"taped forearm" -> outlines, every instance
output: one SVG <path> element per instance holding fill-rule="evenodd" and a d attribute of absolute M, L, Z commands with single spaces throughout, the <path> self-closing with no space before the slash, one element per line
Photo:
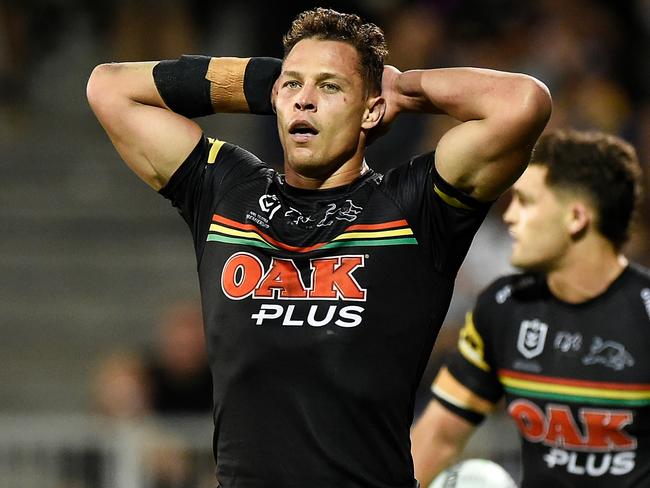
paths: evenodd
<path fill-rule="evenodd" d="M 153 69 L 154 82 L 165 104 L 173 111 L 190 118 L 208 115 L 218 112 L 223 113 L 239 113 L 272 114 L 271 93 L 273 85 L 281 70 L 282 61 L 274 58 L 254 58 L 210 57 L 193 55 L 181 57 L 177 60 L 167 60 L 159 62 Z"/>

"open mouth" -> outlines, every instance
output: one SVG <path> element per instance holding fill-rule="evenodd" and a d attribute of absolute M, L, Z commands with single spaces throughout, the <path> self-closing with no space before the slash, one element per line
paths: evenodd
<path fill-rule="evenodd" d="M 291 124 L 289 128 L 289 134 L 293 135 L 304 136 L 308 136 L 317 135 L 319 131 L 312 125 L 308 122 L 304 121 L 296 121 Z"/>

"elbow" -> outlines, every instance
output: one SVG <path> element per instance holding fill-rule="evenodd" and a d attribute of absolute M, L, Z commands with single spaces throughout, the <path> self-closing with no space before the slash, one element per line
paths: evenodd
<path fill-rule="evenodd" d="M 94 68 L 88 80 L 86 87 L 86 96 L 89 104 L 95 113 L 101 112 L 102 108 L 110 103 L 108 100 L 112 94 L 111 86 L 115 87 L 114 78 L 115 65 L 111 64 L 100 64 Z"/>
<path fill-rule="evenodd" d="M 536 140 L 544 129 L 550 118 L 552 111 L 552 98 L 548 87 L 542 82 L 537 79 L 527 75 L 519 75 L 520 80 L 518 85 L 515 110 L 517 123 L 528 132 L 533 140 Z"/>

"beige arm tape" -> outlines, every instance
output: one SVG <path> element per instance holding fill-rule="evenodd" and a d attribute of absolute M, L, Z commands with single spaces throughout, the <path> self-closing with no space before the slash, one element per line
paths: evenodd
<path fill-rule="evenodd" d="M 249 107 L 244 94 L 244 76 L 246 68 L 250 58 L 221 57 L 213 57 L 209 63 L 207 72 L 205 78 L 211 82 L 210 91 L 211 103 L 216 113 L 250 113 Z"/>

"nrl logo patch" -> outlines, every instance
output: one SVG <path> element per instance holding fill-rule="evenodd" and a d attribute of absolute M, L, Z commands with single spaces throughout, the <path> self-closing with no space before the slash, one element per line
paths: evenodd
<path fill-rule="evenodd" d="M 538 356 L 543 350 L 548 328 L 548 325 L 537 319 L 525 320 L 521 322 L 517 343 L 517 348 L 522 355 L 528 359 Z"/>
<path fill-rule="evenodd" d="M 281 204 L 277 196 L 270 194 L 263 194 L 259 199 L 259 203 L 260 209 L 264 212 L 269 214 L 268 220 L 272 219 L 274 214 L 281 208 Z"/>

